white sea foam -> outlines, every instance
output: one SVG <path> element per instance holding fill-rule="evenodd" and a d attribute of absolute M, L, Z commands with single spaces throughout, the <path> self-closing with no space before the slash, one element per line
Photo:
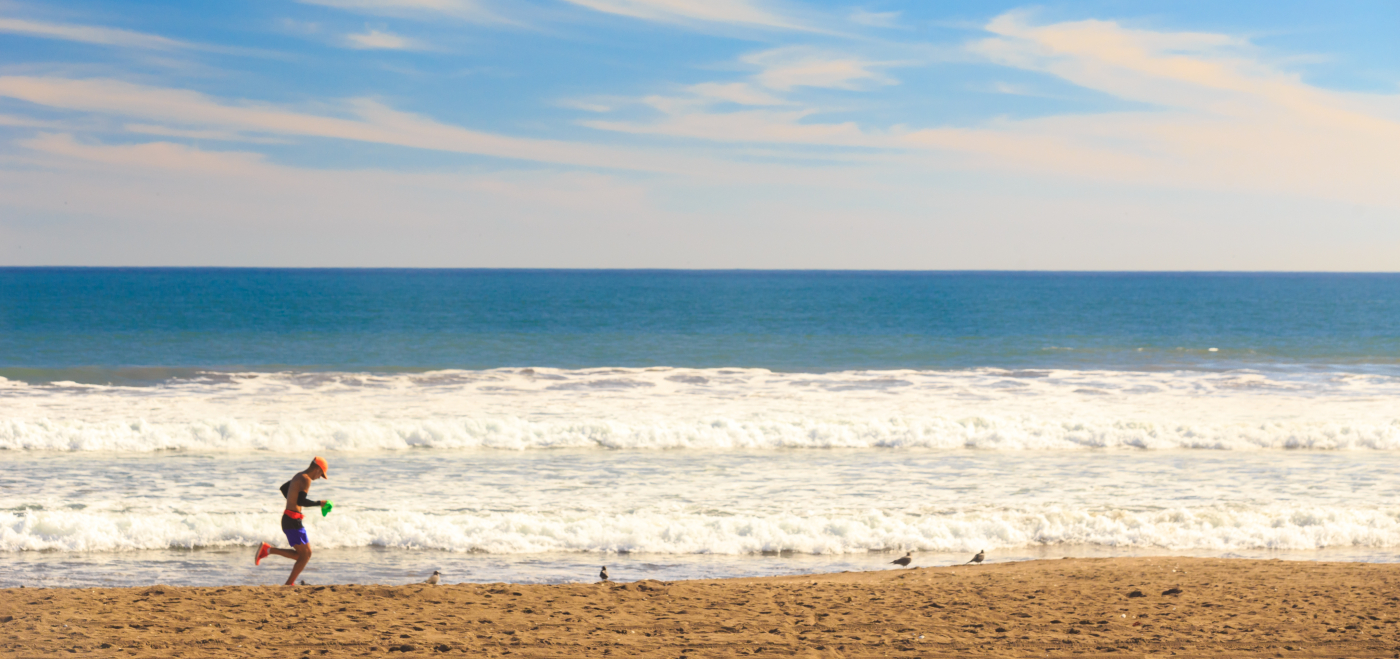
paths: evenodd
<path fill-rule="evenodd" d="M 985 416 L 957 418 L 914 416 L 879 418 L 844 418 L 835 415 L 820 419 L 781 417 L 762 419 L 705 418 L 692 420 L 655 419 L 626 422 L 600 419 L 556 422 L 507 417 L 408 421 L 309 421 L 266 424 L 236 419 L 179 423 L 0 420 L 0 448 L 12 450 L 99 451 L 269 451 L 292 452 L 394 450 L 417 448 L 466 449 L 535 449 L 558 448 L 669 449 L 910 448 L 1008 450 L 1137 449 L 1327 449 L 1400 450 L 1400 424 L 1393 422 L 1284 421 L 1268 423 L 1179 423 L 1106 419 L 1080 420 Z"/>
<path fill-rule="evenodd" d="M 330 517 L 311 515 L 307 523 L 315 547 L 417 549 L 512 555 L 588 552 L 739 556 L 770 552 L 839 556 L 905 548 L 934 553 L 1065 546 L 1116 548 L 1227 551 L 1400 547 L 1400 493 L 1391 486 L 1400 455 L 1387 451 L 901 451 L 876 448 L 839 451 L 657 450 L 462 451 L 434 450 L 330 454 L 331 479 L 314 483 L 312 496 L 337 502 Z M 305 457 L 276 452 L 117 454 L 76 451 L 59 454 L 20 451 L 0 454 L 0 552 L 103 552 L 251 546 L 262 541 L 282 541 L 277 520 L 283 503 L 277 487 L 306 464 Z"/>
<path fill-rule="evenodd" d="M 1253 549 L 1302 550 L 1344 547 L 1400 547 L 1400 509 L 1362 510 L 1315 506 L 1274 506 L 1252 509 L 1216 507 L 1176 508 L 1148 511 L 1089 511 L 1050 506 L 1039 509 L 933 515 L 896 514 L 877 510 L 823 515 L 712 515 L 655 511 L 607 515 L 572 513 L 495 513 L 439 515 L 420 513 L 366 512 L 309 521 L 309 533 L 316 547 L 377 547 L 513 554 L 566 551 L 739 555 L 772 552 L 847 554 L 903 548 L 935 552 L 973 552 L 977 550 L 1052 545 L 1093 545 L 1128 548 L 1247 550 Z M 25 511 L 0 513 L 0 551 L 50 550 L 87 552 L 179 548 L 254 546 L 260 541 L 279 541 L 269 514 L 174 514 L 89 513 L 81 511 Z"/>
<path fill-rule="evenodd" d="M 40 385 L 0 380 L 0 449 L 27 451 L 357 451 L 423 448 L 520 450 L 556 448 L 673 449 L 911 448 L 1009 450 L 1147 449 L 1227 449 L 1400 450 L 1400 378 L 1361 374 L 968 370 L 785 374 L 753 369 L 618 369 L 507 369 L 386 375 L 343 373 L 223 373 L 147 387 L 55 383 Z"/>

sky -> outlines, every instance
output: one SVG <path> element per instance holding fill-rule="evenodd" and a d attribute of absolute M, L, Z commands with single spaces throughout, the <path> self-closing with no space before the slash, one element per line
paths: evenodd
<path fill-rule="evenodd" d="M 0 0 L 0 265 L 156 266 L 1368 271 L 1400 271 L 1400 5 L 1397 1 L 1093 0 L 1066 3 L 741 0 L 243 0 L 239 2 Z"/>

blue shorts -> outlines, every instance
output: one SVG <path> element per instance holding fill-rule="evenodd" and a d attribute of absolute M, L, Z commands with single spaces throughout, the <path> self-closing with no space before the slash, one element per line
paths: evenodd
<path fill-rule="evenodd" d="M 309 544 L 309 539 L 305 528 L 298 528 L 283 531 L 292 547 Z"/>

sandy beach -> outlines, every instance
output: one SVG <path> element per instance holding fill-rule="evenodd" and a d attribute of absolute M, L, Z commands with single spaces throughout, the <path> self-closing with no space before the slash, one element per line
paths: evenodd
<path fill-rule="evenodd" d="M 1113 559 L 1074 559 L 729 580 L 555 585 L 501 584 L 187 588 L 162 585 L 123 589 L 8 589 L 0 592 L 0 647 L 8 657 L 48 657 L 75 654 L 139 657 L 209 657 L 372 656 L 396 653 L 532 657 L 722 657 L 755 655 L 817 657 L 997 657 L 1056 656 L 1397 657 L 1400 565 L 1161 557 Z"/>

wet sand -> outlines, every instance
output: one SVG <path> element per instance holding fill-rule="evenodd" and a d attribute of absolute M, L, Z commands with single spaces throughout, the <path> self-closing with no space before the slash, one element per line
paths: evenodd
<path fill-rule="evenodd" d="M 1076 559 L 729 580 L 528 586 L 507 584 L 187 588 L 167 586 L 117 589 L 0 589 L 0 656 L 31 657 L 83 655 L 137 657 L 456 656 L 567 657 L 1024 657 L 1165 656 L 1188 657 L 1400 657 L 1400 564 L 1330 563 L 1165 557 L 1157 558 Z"/>

